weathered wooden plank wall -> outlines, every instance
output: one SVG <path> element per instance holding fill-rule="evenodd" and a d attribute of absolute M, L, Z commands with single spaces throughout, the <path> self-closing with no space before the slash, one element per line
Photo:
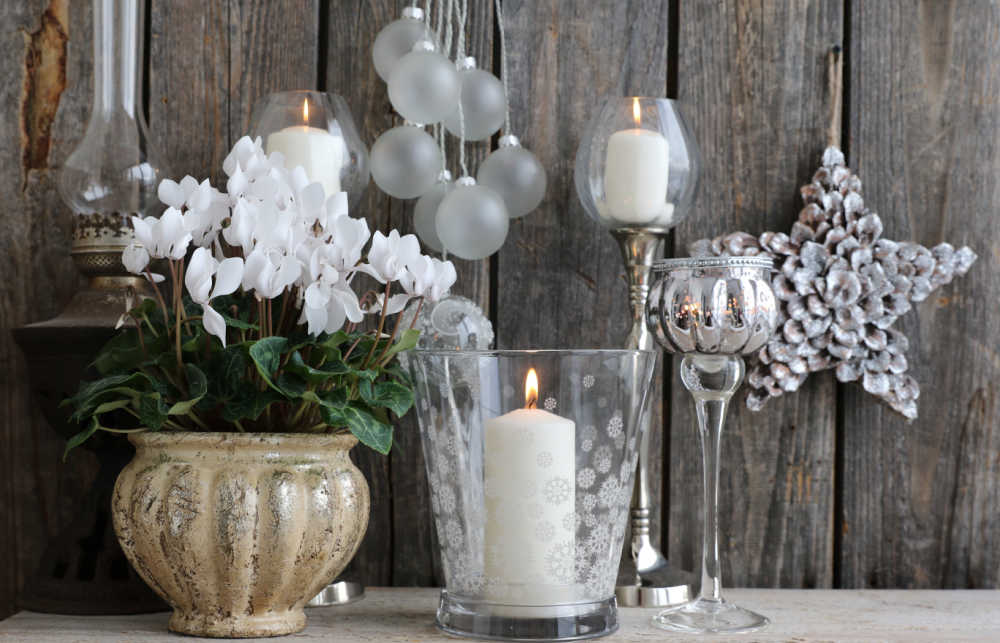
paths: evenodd
<path fill-rule="evenodd" d="M 722 3 L 703 0 L 505 0 L 515 131 L 549 170 L 549 194 L 539 211 L 513 224 L 508 242 L 495 259 L 461 265 L 459 291 L 490 311 L 502 347 L 616 346 L 626 332 L 623 269 L 612 238 L 583 216 L 572 183 L 573 156 L 583 126 L 602 92 L 674 94 L 686 104 L 705 160 L 701 192 L 691 219 L 678 229 L 672 244 L 677 255 L 694 239 L 734 229 L 786 229 L 799 209 L 797 188 L 812 173 L 824 144 L 829 108 L 824 58 L 833 44 L 846 49 L 845 148 L 889 234 L 931 245 L 943 240 L 974 245 L 982 257 L 971 274 L 922 305 L 905 323 L 917 376 L 924 385 L 920 420 L 907 426 L 859 391 L 821 376 L 756 416 L 735 408 L 724 442 L 724 573 L 728 584 L 781 586 L 996 587 L 1000 573 L 1000 543 L 992 537 L 1000 523 L 1000 427 L 995 390 L 1000 332 L 990 300 L 1000 295 L 1000 234 L 992 224 L 1000 190 L 1000 1 L 740 0 Z M 84 453 L 60 464 L 61 445 L 31 405 L 23 361 L 8 329 L 54 315 L 78 284 L 67 256 L 70 218 L 54 191 L 54 172 L 82 133 L 90 101 L 91 33 L 89 2 L 31 0 L 0 6 L 0 67 L 8 81 L 0 90 L 0 185 L 6 198 L 0 230 L 0 617 L 13 611 L 18 588 L 37 563 L 47 537 L 63 526 L 94 468 Z M 261 94 L 279 89 L 316 88 L 344 94 L 368 144 L 397 121 L 368 58 L 374 35 L 408 3 L 401 0 L 231 0 L 216 2 L 149 0 L 148 110 L 151 129 L 175 174 L 215 175 L 231 143 L 246 130 L 252 103 Z M 399 427 L 399 450 L 387 459 L 358 451 L 356 457 L 371 483 L 374 498 L 370 532 L 348 574 L 370 584 L 436 584 L 440 579 L 416 424 L 409 418 Z M 662 537 L 671 557 L 692 569 L 699 559 L 699 459 L 687 394 L 674 388 L 657 408 L 654 479 L 664 481 Z M 468 48 L 484 68 L 497 69 L 492 0 L 471 0 Z M 412 205 L 389 200 L 372 186 L 361 212 L 374 228 L 408 227 Z M 472 172 L 486 150 L 469 146 Z"/>
<path fill-rule="evenodd" d="M 981 259 L 957 287 L 946 287 L 918 306 L 901 322 L 911 341 L 908 356 L 914 376 L 921 383 L 920 420 L 908 425 L 852 387 L 845 389 L 842 404 L 842 534 L 839 548 L 841 584 L 847 587 L 996 587 L 1000 576 L 1000 421 L 997 298 L 1000 294 L 1000 233 L 997 229 L 1000 189 L 1000 7 L 996 2 L 902 2 L 897 0 L 852 5 L 849 60 L 848 155 L 864 182 L 866 203 L 881 214 L 889 238 L 913 239 L 931 247 L 943 241 L 973 246 Z"/>

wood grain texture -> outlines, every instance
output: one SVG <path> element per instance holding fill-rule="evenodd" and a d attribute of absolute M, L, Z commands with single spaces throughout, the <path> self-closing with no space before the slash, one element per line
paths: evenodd
<path fill-rule="evenodd" d="M 676 255 L 685 257 L 690 241 L 739 229 L 758 234 L 766 230 L 788 231 L 801 206 L 797 188 L 810 178 L 820 160 L 829 110 L 824 60 L 829 47 L 842 43 L 842 3 L 827 0 L 756 2 L 741 0 L 727 3 L 682 2 L 680 6 L 678 92 L 702 152 L 701 188 L 690 218 L 676 229 Z M 830 587 L 832 582 L 832 528 L 836 390 L 831 374 L 815 376 L 797 393 L 772 402 L 758 415 L 744 407 L 742 391 L 734 397 L 722 438 L 720 547 L 724 585 Z M 692 401 L 675 377 L 670 424 L 670 486 L 669 556 L 691 570 L 700 565 L 702 472 Z"/>
<path fill-rule="evenodd" d="M 624 346 L 630 318 L 622 257 L 610 233 L 587 216 L 577 197 L 573 181 L 574 158 L 584 126 L 596 112 L 604 95 L 666 95 L 668 3 L 654 1 L 528 2 L 507 0 L 503 5 L 507 40 L 510 95 L 514 132 L 526 147 L 535 153 L 548 174 L 547 197 L 535 212 L 513 221 L 509 235 L 497 258 L 496 332 L 500 348 L 610 348 Z M 661 531 L 660 491 L 662 478 L 662 406 L 659 394 L 651 401 L 650 481 L 653 492 L 652 539 L 658 545 Z M 661 391 L 662 381 L 658 372 L 654 390 Z"/>
<path fill-rule="evenodd" d="M 90 9 L 86 3 L 28 1 L 0 6 L 0 22 L 6 35 L 0 42 L 1 65 L 8 80 L 0 90 L 0 108 L 5 116 L 0 122 L 0 191 L 5 195 L 0 232 L 0 381 L 0 595 L 0 618 L 13 610 L 17 590 L 36 569 L 48 539 L 69 524 L 95 470 L 95 460 L 86 453 L 64 465 L 61 461 L 62 439 L 46 424 L 31 397 L 24 357 L 9 332 L 12 328 L 55 316 L 68 301 L 79 282 L 68 253 L 72 219 L 55 190 L 56 171 L 82 135 L 90 104 L 92 68 Z M 34 146 L 34 153 L 26 153 L 27 146 Z"/>
<path fill-rule="evenodd" d="M 972 246 L 980 257 L 968 275 L 941 289 L 896 324 L 910 339 L 909 359 L 912 375 L 921 383 L 920 418 L 909 425 L 858 388 L 850 385 L 843 391 L 844 432 L 843 447 L 842 584 L 846 587 L 994 587 L 1000 578 L 1000 442 L 997 379 L 1000 330 L 995 302 L 1000 286 L 1000 233 L 995 226 L 1000 192 L 1000 2 L 908 2 L 854 2 L 851 13 L 850 85 L 848 162 L 862 178 L 867 206 L 880 213 L 889 239 L 914 240 L 929 246 L 945 241 Z"/>

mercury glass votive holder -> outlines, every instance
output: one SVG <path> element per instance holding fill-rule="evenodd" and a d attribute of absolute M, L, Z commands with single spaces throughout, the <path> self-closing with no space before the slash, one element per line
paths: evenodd
<path fill-rule="evenodd" d="M 452 635 L 509 640 L 573 640 L 607 635 L 618 628 L 615 586 L 629 508 L 640 436 L 640 420 L 647 405 L 656 352 L 635 350 L 425 351 L 411 351 L 408 360 L 416 391 L 416 404 L 445 579 L 437 615 L 437 626 Z"/>

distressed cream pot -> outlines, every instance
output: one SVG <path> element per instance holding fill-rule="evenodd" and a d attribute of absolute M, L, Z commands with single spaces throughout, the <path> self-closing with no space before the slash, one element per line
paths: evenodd
<path fill-rule="evenodd" d="M 370 503 L 368 484 L 347 455 L 358 440 L 345 435 L 194 433 L 145 432 L 129 435 L 138 452 L 117 478 L 112 504 L 114 526 L 124 552 L 141 577 L 174 608 L 168 629 L 185 634 L 216 637 L 278 636 L 303 630 L 306 620 L 303 606 L 345 567 L 357 550 L 367 527 Z"/>

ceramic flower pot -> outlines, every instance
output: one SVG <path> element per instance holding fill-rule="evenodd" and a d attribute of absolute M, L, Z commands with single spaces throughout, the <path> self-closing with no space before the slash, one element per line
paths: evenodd
<path fill-rule="evenodd" d="M 370 502 L 368 484 L 347 455 L 357 441 L 353 436 L 285 434 L 185 433 L 148 432 L 129 435 L 138 452 L 117 479 L 112 502 L 113 522 L 123 550 L 140 576 L 175 609 L 168 624 L 171 631 L 197 636 L 228 637 L 278 636 L 303 630 L 307 621 L 302 607 L 345 567 L 357 550 L 368 524 Z"/>

